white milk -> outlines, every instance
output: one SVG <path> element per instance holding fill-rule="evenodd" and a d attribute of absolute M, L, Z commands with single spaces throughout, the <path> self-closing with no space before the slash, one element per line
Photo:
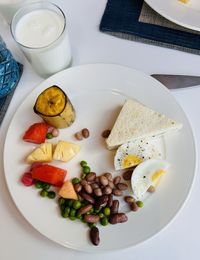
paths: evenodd
<path fill-rule="evenodd" d="M 46 9 L 41 9 L 37 10 L 33 10 L 20 18 L 15 27 L 14 36 L 16 41 L 20 44 L 22 49 L 29 61 L 35 69 L 41 76 L 46 77 L 55 73 L 69 66 L 71 61 L 71 52 L 68 37 L 65 26 L 65 18 L 59 14 L 52 10 Z"/>
<path fill-rule="evenodd" d="M 37 0 L 0 0 L 0 12 L 4 18 L 8 23 L 11 23 L 12 18 L 18 9 L 22 7 L 24 4 L 30 2 L 35 1 Z"/>

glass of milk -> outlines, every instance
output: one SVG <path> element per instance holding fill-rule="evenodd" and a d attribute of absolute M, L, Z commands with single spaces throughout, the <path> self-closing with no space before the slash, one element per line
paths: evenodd
<path fill-rule="evenodd" d="M 11 27 L 11 32 L 13 37 L 20 47 L 30 63 L 38 74 L 43 77 L 47 77 L 70 66 L 71 62 L 71 50 L 67 31 L 66 26 L 66 20 L 65 16 L 63 12 L 59 7 L 52 3 L 43 1 L 44 2 L 38 2 L 27 4 L 25 6 L 18 10 L 12 20 Z"/>
<path fill-rule="evenodd" d="M 35 1 L 37 0 L 0 0 L 0 13 L 6 21 L 6 22 L 10 24 L 12 19 L 12 18 L 18 9 L 22 7 L 24 4 L 30 2 Z"/>

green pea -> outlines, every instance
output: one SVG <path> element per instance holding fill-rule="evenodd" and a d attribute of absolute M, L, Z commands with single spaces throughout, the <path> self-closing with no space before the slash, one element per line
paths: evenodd
<path fill-rule="evenodd" d="M 80 164 L 82 167 L 87 166 L 87 162 L 83 160 L 80 162 Z"/>
<path fill-rule="evenodd" d="M 98 209 L 94 209 L 94 214 L 97 214 L 101 211 L 99 209 L 97 210 Z"/>
<path fill-rule="evenodd" d="M 76 221 L 76 217 L 74 216 L 69 216 L 70 220 L 74 221 L 75 219 Z"/>
<path fill-rule="evenodd" d="M 103 216 L 105 215 L 101 212 L 97 215 L 101 218 L 105 217 Z"/>
<path fill-rule="evenodd" d="M 70 207 L 72 207 L 73 203 L 74 200 L 70 199 L 66 201 L 66 205 Z"/>
<path fill-rule="evenodd" d="M 42 186 L 43 189 L 48 190 L 51 186 L 51 185 L 47 183 L 43 183 Z"/>
<path fill-rule="evenodd" d="M 103 210 L 103 212 L 105 216 L 109 216 L 111 212 L 110 213 L 110 208 L 109 207 L 105 207 Z"/>
<path fill-rule="evenodd" d="M 76 216 L 77 219 L 82 220 L 83 218 L 83 216 L 81 214 L 77 213 Z"/>
<path fill-rule="evenodd" d="M 66 205 L 65 204 L 61 204 L 63 205 L 60 205 L 61 212 L 65 209 Z"/>
<path fill-rule="evenodd" d="M 102 217 L 100 221 L 101 225 L 105 226 L 108 225 L 108 221 L 107 217 L 103 217 L 103 219 Z"/>
<path fill-rule="evenodd" d="M 56 193 L 53 191 L 49 191 L 47 196 L 49 197 L 47 198 L 54 199 L 56 197 Z"/>
<path fill-rule="evenodd" d="M 77 200 L 75 200 L 72 205 L 73 208 L 75 209 L 79 209 L 81 206 L 81 202 Z"/>
<path fill-rule="evenodd" d="M 70 212 L 70 208 L 68 207 L 67 207 L 62 211 L 62 215 L 65 219 L 66 218 L 68 217 Z"/>
<path fill-rule="evenodd" d="M 75 217 L 76 215 L 76 210 L 72 208 L 70 211 L 69 215 L 72 217 Z"/>
<path fill-rule="evenodd" d="M 39 189 L 43 188 L 43 182 L 39 181 L 36 181 L 35 186 L 38 190 Z"/>
<path fill-rule="evenodd" d="M 40 196 L 43 197 L 47 197 L 48 195 L 48 191 L 44 190 L 43 190 L 40 192 Z"/>
<path fill-rule="evenodd" d="M 137 206 L 141 208 L 143 207 L 143 202 L 141 201 L 136 201 Z"/>
<path fill-rule="evenodd" d="M 46 136 L 47 139 L 52 139 L 53 138 L 53 134 L 51 133 L 47 133 Z"/>
<path fill-rule="evenodd" d="M 61 197 L 58 199 L 58 202 L 60 206 L 65 204 L 65 199 Z"/>
<path fill-rule="evenodd" d="M 87 223 L 90 228 L 97 226 L 96 225 L 96 223 Z"/>
<path fill-rule="evenodd" d="M 88 166 L 84 166 L 83 169 L 83 173 L 87 174 L 90 173 L 90 167 Z"/>
<path fill-rule="evenodd" d="M 72 183 L 75 184 L 80 183 L 80 179 L 76 177 L 72 179 Z"/>

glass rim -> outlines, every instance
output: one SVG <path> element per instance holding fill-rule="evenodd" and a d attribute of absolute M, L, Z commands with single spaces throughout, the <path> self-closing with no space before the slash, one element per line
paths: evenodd
<path fill-rule="evenodd" d="M 34 50 L 41 50 L 49 47 L 58 41 L 62 36 L 65 31 L 66 27 L 66 17 L 64 13 L 60 7 L 58 5 L 48 1 L 42 2 L 44 1 L 35 1 L 37 2 L 28 3 L 23 7 L 22 7 L 16 12 L 11 21 L 10 28 L 11 34 L 16 43 L 23 47 L 24 48 Z M 15 34 L 13 28 L 13 22 L 17 16 L 21 12 L 31 6 L 35 5 L 38 4 L 48 4 L 52 6 L 57 8 L 61 13 L 64 19 L 64 24 L 63 29 L 59 36 L 53 41 L 47 45 L 40 47 L 33 47 L 27 46 L 23 44 L 16 40 Z M 32 11 L 28 12 L 29 13 Z"/>

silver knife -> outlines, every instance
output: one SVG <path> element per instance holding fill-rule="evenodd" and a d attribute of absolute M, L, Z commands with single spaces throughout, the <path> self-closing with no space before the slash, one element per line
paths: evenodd
<path fill-rule="evenodd" d="M 195 86 L 200 85 L 200 76 L 196 76 L 180 75 L 174 75 L 156 74 L 152 74 L 154 75 L 150 75 L 153 77 L 164 85 L 169 89 L 178 89 L 182 88 L 191 87 Z"/>

